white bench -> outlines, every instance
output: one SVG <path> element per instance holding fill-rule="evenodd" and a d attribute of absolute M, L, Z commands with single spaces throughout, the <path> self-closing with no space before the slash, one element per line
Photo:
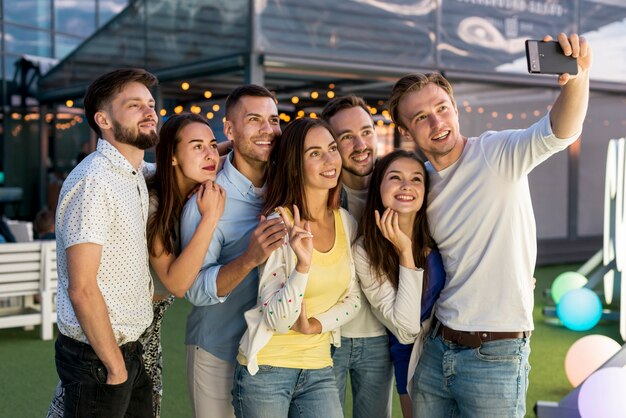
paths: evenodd
<path fill-rule="evenodd" d="M 53 325 L 56 321 L 55 298 L 57 288 L 56 245 L 55 241 L 35 241 L 37 242 L 0 244 L 0 298 L 19 297 L 25 301 L 20 306 L 7 308 L 0 312 L 0 328 L 27 327 L 41 324 L 41 339 L 50 340 L 53 336 Z M 33 301 L 35 295 L 40 295 L 39 306 Z"/>

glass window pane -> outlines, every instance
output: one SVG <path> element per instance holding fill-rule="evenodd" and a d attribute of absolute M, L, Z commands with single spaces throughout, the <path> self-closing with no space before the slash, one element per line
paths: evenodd
<path fill-rule="evenodd" d="M 55 18 L 55 30 L 60 32 L 87 37 L 95 31 L 96 25 L 95 0 L 82 0 L 78 2 L 74 0 L 55 0 L 54 4 Z"/>
<path fill-rule="evenodd" d="M 55 58 L 62 59 L 82 43 L 84 39 L 75 37 L 58 34 L 55 34 Z"/>
<path fill-rule="evenodd" d="M 50 29 L 51 21 L 50 0 L 10 0 L 8 1 L 4 1 L 4 13 L 6 21 L 18 23 L 25 25 L 37 27 L 45 29 Z"/>
<path fill-rule="evenodd" d="M 8 80 L 12 80 L 14 79 L 15 69 L 15 62 L 19 60 L 21 58 L 18 56 L 10 55 L 6 54 L 4 58 L 4 68 L 5 74 L 4 78 Z"/>
<path fill-rule="evenodd" d="M 12 52 L 18 54 L 26 54 L 49 57 L 51 56 L 51 39 L 50 32 L 32 29 L 27 29 L 13 26 L 9 24 L 5 24 L 5 47 L 7 52 Z"/>
<path fill-rule="evenodd" d="M 107 22 L 113 17 L 122 11 L 128 4 L 128 0 L 99 0 L 99 20 L 98 25 L 101 26 Z"/>

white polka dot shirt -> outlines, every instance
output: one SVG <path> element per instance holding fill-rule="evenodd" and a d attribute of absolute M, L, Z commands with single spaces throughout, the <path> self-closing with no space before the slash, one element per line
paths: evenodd
<path fill-rule="evenodd" d="M 124 156 L 107 141 L 99 139 L 96 151 L 84 159 L 70 174 L 64 183 L 60 195 L 56 219 L 57 263 L 59 279 L 57 302 L 58 326 L 61 333 L 77 340 L 89 343 L 78 322 L 68 294 L 68 275 L 65 249 L 71 246 L 83 243 L 94 243 L 102 246 L 102 254 L 97 276 L 97 282 L 106 304 L 115 337 L 118 345 L 137 340 L 152 321 L 152 300 L 153 288 L 149 270 L 146 233 L 146 224 L 149 202 L 148 192 L 141 167 L 137 171 Z"/>

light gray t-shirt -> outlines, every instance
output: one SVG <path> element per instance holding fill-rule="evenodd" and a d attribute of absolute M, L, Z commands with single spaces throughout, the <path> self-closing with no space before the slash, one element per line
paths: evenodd
<path fill-rule="evenodd" d="M 436 304 L 436 315 L 444 325 L 457 330 L 514 332 L 534 329 L 532 314 L 534 302 L 533 289 L 533 275 L 536 259 L 536 228 L 527 175 L 532 169 L 555 153 L 564 149 L 578 138 L 580 132 L 568 139 L 559 139 L 553 134 L 548 114 L 528 129 L 485 132 L 478 137 L 468 138 L 461 156 L 454 164 L 438 172 L 427 163 L 430 179 L 429 202 L 427 212 L 432 235 L 439 248 L 447 275 L 446 284 Z"/>

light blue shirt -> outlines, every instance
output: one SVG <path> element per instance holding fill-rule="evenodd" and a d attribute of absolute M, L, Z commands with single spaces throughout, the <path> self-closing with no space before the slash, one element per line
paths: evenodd
<path fill-rule="evenodd" d="M 197 345 L 218 358 L 235 363 L 239 342 L 246 329 L 244 312 L 255 306 L 258 290 L 258 273 L 255 267 L 228 296 L 218 297 L 216 281 L 220 268 L 240 256 L 247 248 L 251 234 L 258 224 L 260 213 L 264 202 L 263 195 L 264 190 L 257 188 L 232 165 L 232 151 L 226 160 L 223 168 L 217 176 L 216 183 L 223 187 L 226 193 L 225 209 L 214 233 L 202 267 L 194 283 L 184 296 L 194 305 L 187 321 L 185 344 L 190 345 Z M 183 248 L 189 243 L 201 219 L 195 196 L 185 204 L 181 218 L 181 236 Z"/>

